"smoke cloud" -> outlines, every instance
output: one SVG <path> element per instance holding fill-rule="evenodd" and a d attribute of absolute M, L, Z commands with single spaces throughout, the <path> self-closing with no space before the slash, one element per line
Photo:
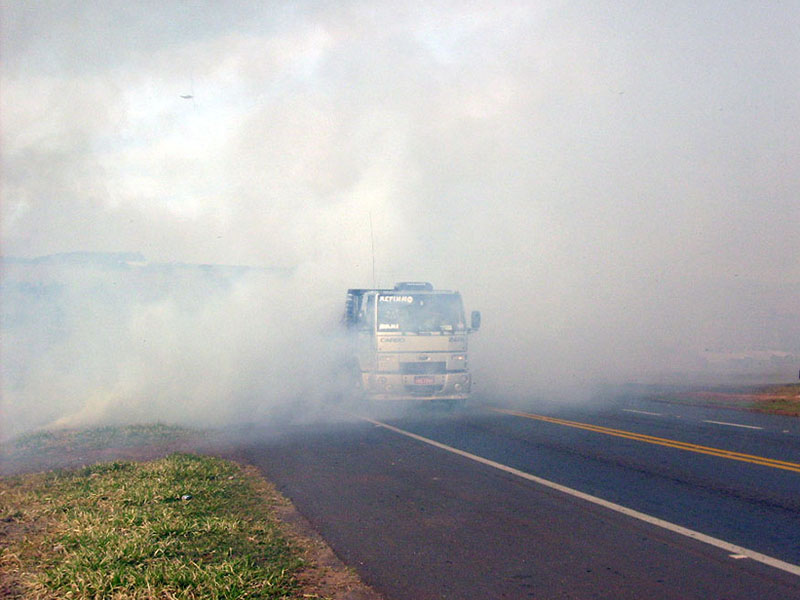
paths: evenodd
<path fill-rule="evenodd" d="M 514 397 L 626 381 L 795 378 L 800 356 L 800 105 L 797 101 L 800 10 L 794 3 L 677 3 L 660 7 L 631 3 L 485 2 L 396 5 L 353 1 L 341 3 L 246 3 L 2 2 L 2 90 L 0 101 L 3 270 L 2 411 L 6 434 L 49 423 L 158 419 L 202 423 L 263 417 L 301 402 L 321 408 L 338 355 L 335 332 L 347 287 L 372 286 L 372 234 L 378 285 L 418 279 L 463 292 L 468 309 L 482 309 L 485 327 L 473 339 L 471 359 L 481 396 Z M 100 254 L 79 264 L 32 259 L 74 251 L 118 256 L 113 266 L 97 264 Z M 241 272 L 199 265 L 247 266 Z"/>

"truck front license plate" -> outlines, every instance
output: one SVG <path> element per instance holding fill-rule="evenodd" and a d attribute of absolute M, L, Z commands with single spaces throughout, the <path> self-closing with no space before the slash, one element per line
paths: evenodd
<path fill-rule="evenodd" d="M 414 376 L 414 384 L 427 385 L 434 385 L 435 381 L 434 377 L 430 376 Z"/>

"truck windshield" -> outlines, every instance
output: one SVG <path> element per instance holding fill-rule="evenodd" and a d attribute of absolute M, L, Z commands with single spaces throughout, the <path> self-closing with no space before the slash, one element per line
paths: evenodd
<path fill-rule="evenodd" d="M 378 296 L 378 320 L 377 327 L 379 331 L 384 332 L 396 331 L 401 332 L 424 333 L 448 333 L 465 329 L 465 323 L 461 298 L 458 293 L 438 294 L 397 294 L 382 294 Z"/>

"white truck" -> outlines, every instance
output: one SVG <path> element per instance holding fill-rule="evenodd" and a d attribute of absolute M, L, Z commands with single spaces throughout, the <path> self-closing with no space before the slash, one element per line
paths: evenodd
<path fill-rule="evenodd" d="M 469 398 L 472 382 L 468 364 L 468 335 L 480 328 L 481 312 L 472 311 L 470 325 L 466 323 L 461 295 L 456 291 L 434 289 L 429 282 L 400 282 L 392 289 L 348 289 L 343 321 L 351 332 L 354 377 L 356 387 L 367 400 L 408 399 L 434 401 L 441 400 L 453 405 Z"/>

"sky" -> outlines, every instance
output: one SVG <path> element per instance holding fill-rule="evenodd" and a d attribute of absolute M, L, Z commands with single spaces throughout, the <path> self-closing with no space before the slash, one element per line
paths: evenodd
<path fill-rule="evenodd" d="M 647 374 L 702 370 L 708 355 L 770 350 L 800 354 L 800 41 L 800 3 L 791 2 L 377 2 L 1 1 L 0 168 L 2 255 L 27 258 L 63 252 L 140 252 L 150 261 L 281 267 L 302 273 L 314 303 L 340 302 L 347 287 L 391 284 L 398 279 L 423 280 L 463 291 L 468 308 L 483 309 L 485 327 L 473 347 L 486 365 L 486 384 L 518 392 L 536 384 L 558 386 L 563 380 L 630 379 Z"/>

